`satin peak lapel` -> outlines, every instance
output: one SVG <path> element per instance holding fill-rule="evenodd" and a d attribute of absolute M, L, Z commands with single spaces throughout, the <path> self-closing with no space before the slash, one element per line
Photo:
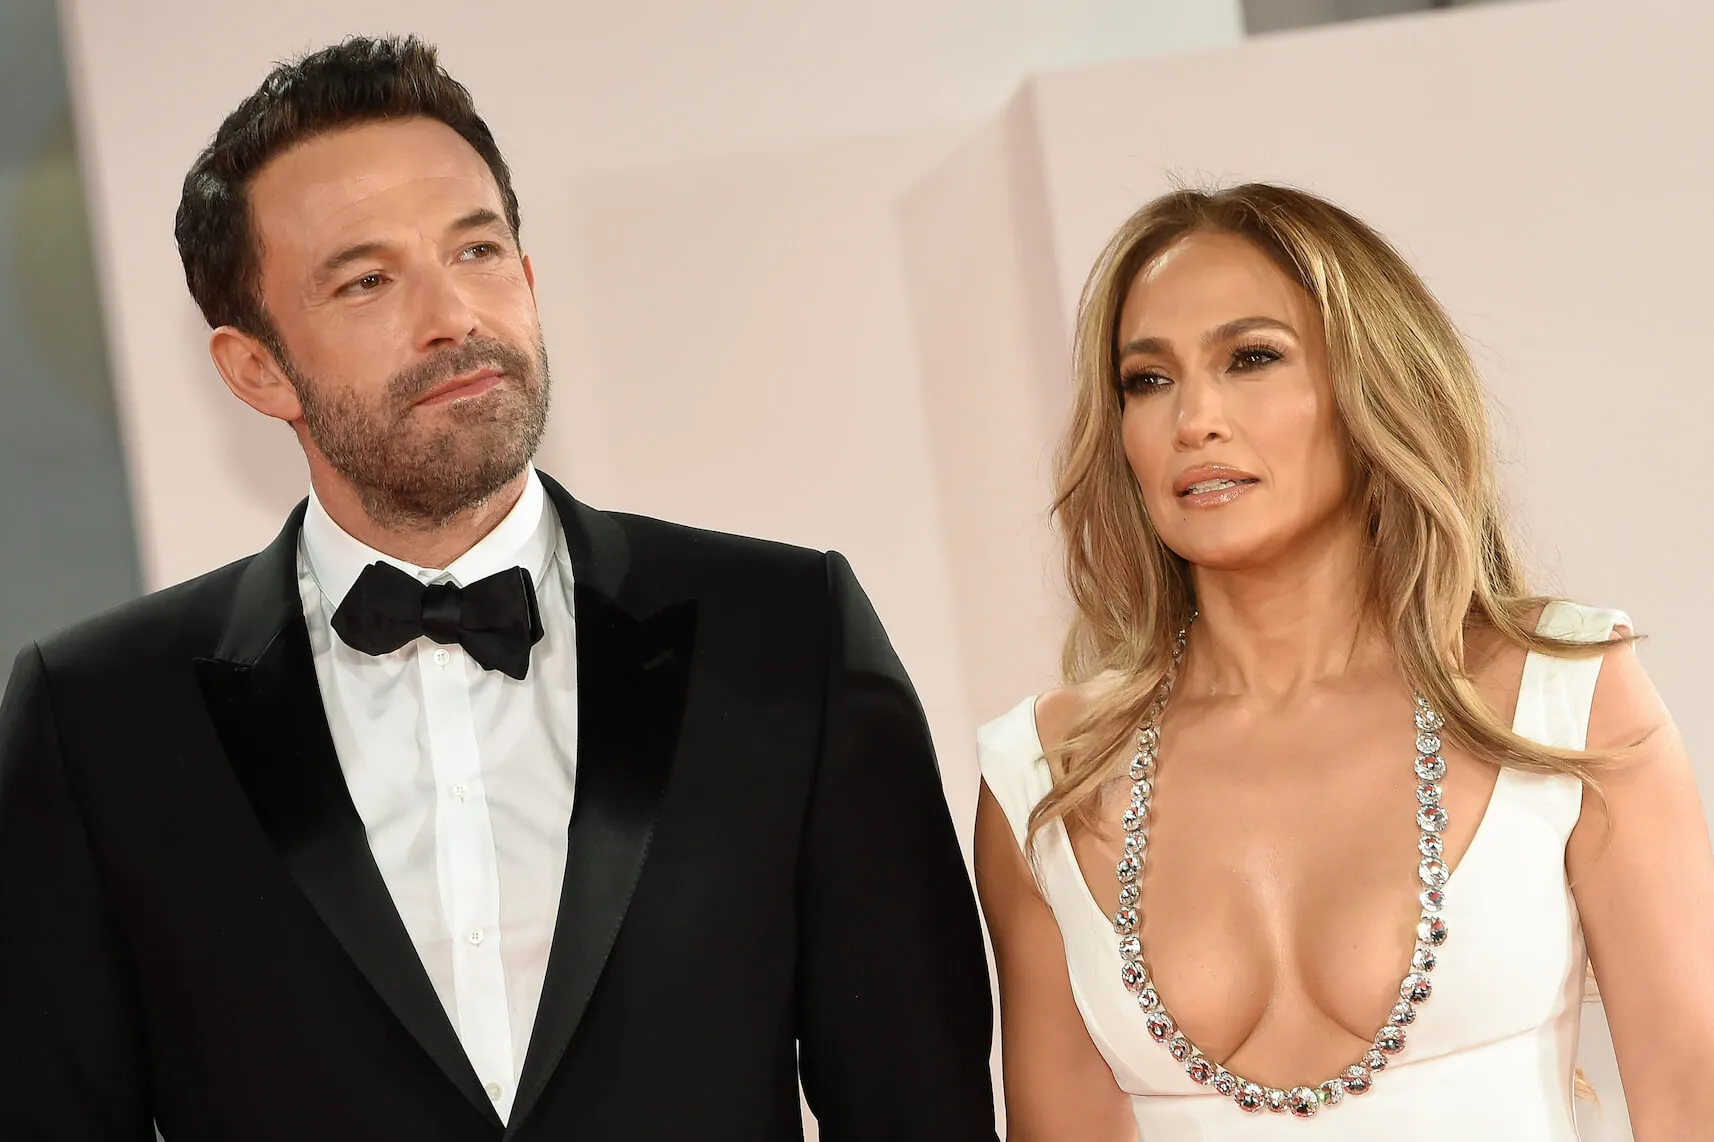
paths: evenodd
<path fill-rule="evenodd" d="M 242 577 L 221 646 L 214 657 L 197 662 L 198 678 L 226 755 L 262 826 L 303 894 L 376 993 L 446 1075 L 497 1129 L 501 1124 L 437 997 L 375 863 L 336 754 L 321 699 L 296 582 L 297 536 L 303 513 L 301 504 L 279 539 L 254 559 Z"/>
<path fill-rule="evenodd" d="M 511 1119 L 517 1126 L 535 1105 L 568 1048 L 586 1012 L 639 882 L 678 746 L 696 631 L 696 605 L 689 601 L 669 603 L 640 619 L 618 601 L 629 564 L 617 524 L 571 500 L 556 484 L 543 479 L 564 520 L 573 561 L 579 703 L 579 734 L 574 808 L 569 828 L 566 868 L 544 988 Z"/>

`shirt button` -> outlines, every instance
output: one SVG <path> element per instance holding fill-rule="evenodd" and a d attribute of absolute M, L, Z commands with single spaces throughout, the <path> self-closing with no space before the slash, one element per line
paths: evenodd
<path fill-rule="evenodd" d="M 481 945 L 484 939 L 484 934 L 483 929 L 479 928 L 472 928 L 467 935 L 468 942 L 472 945 L 477 946 Z"/>
<path fill-rule="evenodd" d="M 466 801 L 468 794 L 468 787 L 463 783 L 454 783 L 450 789 L 450 795 L 458 801 L 462 802 Z"/>
<path fill-rule="evenodd" d="M 446 666 L 450 660 L 450 654 L 445 648 L 438 648 L 434 650 L 432 657 L 434 662 L 440 666 Z"/>
<path fill-rule="evenodd" d="M 490 1082 L 486 1085 L 485 1090 L 491 1101 L 496 1102 L 500 1100 L 502 1093 L 502 1089 L 499 1083 Z"/>

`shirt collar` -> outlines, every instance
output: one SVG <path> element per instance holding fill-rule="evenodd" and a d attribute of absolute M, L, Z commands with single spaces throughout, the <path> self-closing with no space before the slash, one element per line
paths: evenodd
<path fill-rule="evenodd" d="M 551 566 L 558 544 L 557 521 L 532 465 L 522 494 L 507 515 L 485 536 L 444 570 L 421 567 L 382 553 L 351 536 L 330 517 L 312 488 L 302 528 L 302 548 L 311 572 L 330 608 L 337 608 L 365 568 L 376 561 L 385 562 L 408 573 L 425 583 L 448 582 L 463 586 L 514 566 L 524 566 L 538 586 Z"/>

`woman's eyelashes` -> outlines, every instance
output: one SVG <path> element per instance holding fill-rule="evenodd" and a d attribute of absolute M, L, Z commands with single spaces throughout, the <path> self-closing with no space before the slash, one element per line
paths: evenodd
<path fill-rule="evenodd" d="M 1262 369 L 1283 359 L 1284 350 L 1276 346 L 1263 343 L 1253 343 L 1234 348 L 1228 360 L 1225 371 L 1231 373 L 1249 372 Z M 1119 369 L 1118 388 L 1123 395 L 1134 395 L 1164 388 L 1172 382 L 1171 375 L 1155 366 L 1138 366 Z"/>
<path fill-rule="evenodd" d="M 1280 348 L 1262 343 L 1257 343 L 1239 347 L 1233 351 L 1229 367 L 1229 371 L 1242 371 L 1260 368 L 1281 360 L 1284 354 Z"/>
<path fill-rule="evenodd" d="M 1155 389 L 1162 388 L 1170 382 L 1170 378 L 1152 369 L 1140 367 L 1121 371 L 1118 378 L 1118 388 L 1123 395 L 1139 395 Z"/>

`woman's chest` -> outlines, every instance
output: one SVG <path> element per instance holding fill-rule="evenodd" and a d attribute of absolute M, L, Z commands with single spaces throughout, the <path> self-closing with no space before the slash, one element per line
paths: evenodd
<path fill-rule="evenodd" d="M 1506 965 L 1533 941 L 1519 933 L 1512 888 L 1525 891 L 1540 907 L 1524 906 L 1554 959 L 1569 955 L 1562 844 L 1504 803 L 1489 822 L 1498 771 L 1443 744 L 1429 755 L 1433 781 L 1423 780 L 1424 756 L 1409 701 L 1312 710 L 1309 717 L 1223 725 L 1186 719 L 1177 735 L 1165 726 L 1150 792 L 1145 860 L 1129 888 L 1118 873 L 1129 784 L 1118 786 L 1102 806 L 1103 831 L 1076 830 L 1073 845 L 1079 872 L 1099 908 L 1110 916 L 1135 897 L 1140 941 L 1151 977 L 1183 1029 L 1216 1059 L 1250 1048 L 1287 1057 L 1314 1044 L 1362 1046 L 1400 1001 L 1400 983 L 1428 954 L 1431 973 L 1450 957 L 1454 970 L 1431 975 L 1432 986 L 1461 975 L 1475 948 L 1493 983 L 1512 974 L 1534 1012 L 1552 1004 L 1555 982 L 1541 986 L 1541 968 L 1560 980 L 1566 968 L 1529 953 L 1513 971 Z M 1418 930 L 1430 888 L 1449 939 L 1439 948 L 1419 949 Z M 1478 931 L 1455 947 L 1461 915 Z M 1458 876 L 1471 851 L 1487 865 Z M 1435 827 L 1426 834 L 1418 815 L 1426 808 Z M 1457 902 L 1466 881 L 1470 900 Z"/>

